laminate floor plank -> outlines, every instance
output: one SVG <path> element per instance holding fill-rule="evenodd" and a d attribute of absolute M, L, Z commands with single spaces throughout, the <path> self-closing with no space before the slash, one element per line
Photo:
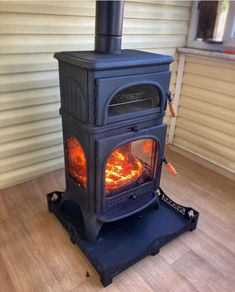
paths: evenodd
<path fill-rule="evenodd" d="M 193 251 L 190 251 L 174 263 L 172 268 L 179 273 L 186 279 L 199 291 L 208 291 L 212 292 L 225 291 L 234 291 L 234 285 L 225 277 L 212 266 L 207 262 L 207 260 L 194 253 Z"/>
<path fill-rule="evenodd" d="M 1 256 L 0 257 L 0 279 L 1 291 L 9 291 L 14 292 L 16 291 L 14 287 L 10 276 L 6 268 Z"/>
<path fill-rule="evenodd" d="M 154 257 L 150 257 L 146 258 L 137 264 L 136 264 L 135 268 L 148 285 L 155 291 L 166 292 L 171 291 L 180 292 L 197 291 L 193 285 L 186 279 L 176 270 L 172 269 L 172 265 L 169 265 L 163 258 L 160 253 L 160 255 Z"/>
<path fill-rule="evenodd" d="M 29 234 L 22 224 L 18 223 L 17 218 L 12 219 L 1 222 L 0 227 L 1 244 L 0 249 L 1 263 L 5 268 L 11 280 L 12 284 L 17 292 L 46 291 L 63 291 L 54 277 L 47 260 L 45 260 L 37 247 L 32 241 Z"/>

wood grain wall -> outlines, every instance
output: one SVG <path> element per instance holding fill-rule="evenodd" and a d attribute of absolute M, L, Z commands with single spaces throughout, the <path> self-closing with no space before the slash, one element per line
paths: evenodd
<path fill-rule="evenodd" d="M 63 167 L 63 161 L 61 124 L 58 112 L 59 106 L 59 96 L 57 62 L 53 58 L 53 52 L 67 50 L 93 50 L 95 2 L 86 1 L 40 1 L 0 1 L 0 8 L 0 188 L 6 187 L 59 168 Z M 176 56 L 176 61 L 172 67 L 171 91 L 174 91 L 177 66 L 176 46 L 184 46 L 186 37 L 190 12 L 190 2 L 184 1 L 125 1 L 125 14 L 123 34 L 123 48 L 135 48 L 153 52 L 170 54 Z M 165 121 L 170 121 L 168 116 Z"/>
<path fill-rule="evenodd" d="M 178 115 L 175 132 L 174 144 L 194 153 L 211 162 L 231 172 L 235 173 L 235 73 L 235 61 L 204 57 L 190 55 L 186 55 L 185 64 Z"/>

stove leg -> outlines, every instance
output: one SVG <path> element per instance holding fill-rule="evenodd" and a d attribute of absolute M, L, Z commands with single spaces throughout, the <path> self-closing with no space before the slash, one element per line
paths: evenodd
<path fill-rule="evenodd" d="M 104 223 L 99 222 L 96 217 L 92 217 L 84 215 L 84 222 L 86 238 L 87 241 L 94 242 L 96 241 L 101 228 L 103 224 Z"/>
<path fill-rule="evenodd" d="M 160 250 L 161 249 L 157 248 L 151 252 L 152 257 L 153 256 L 157 255 L 160 251 Z"/>
<path fill-rule="evenodd" d="M 104 287 L 106 287 L 112 283 L 112 280 L 113 278 L 107 275 L 102 275 L 100 279 L 100 280 Z"/>
<path fill-rule="evenodd" d="M 190 224 L 190 226 L 189 230 L 192 231 L 196 229 L 197 227 L 197 223 L 199 215 L 197 214 L 192 220 Z"/>

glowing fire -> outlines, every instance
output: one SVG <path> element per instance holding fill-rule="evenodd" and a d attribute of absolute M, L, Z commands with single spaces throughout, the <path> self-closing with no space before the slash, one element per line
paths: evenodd
<path fill-rule="evenodd" d="M 154 142 L 152 139 L 146 139 L 144 143 L 143 149 L 145 154 L 149 157 L 153 156 L 152 155 L 153 148 Z"/>
<path fill-rule="evenodd" d="M 79 142 L 76 138 L 71 136 L 67 140 L 68 159 L 69 161 L 69 172 L 72 177 L 85 189 L 86 189 L 87 178 L 86 173 L 87 169 L 86 168 L 86 159 L 85 154 L 80 143 Z"/>
<path fill-rule="evenodd" d="M 123 186 L 132 182 L 140 177 L 143 171 L 144 166 L 143 163 L 132 154 L 131 151 L 128 151 L 127 147 L 130 147 L 130 144 L 127 144 L 116 149 L 111 155 L 107 162 L 106 167 L 106 175 L 105 180 L 106 188 L 106 192 L 109 192 L 119 187 L 123 187 Z"/>
<path fill-rule="evenodd" d="M 152 155 L 154 154 L 155 142 L 151 139 L 142 139 L 142 140 L 131 142 L 121 146 L 112 152 L 106 164 L 105 175 L 105 188 L 106 194 L 120 188 L 128 186 L 136 181 L 140 184 L 150 179 L 152 175 L 150 170 L 152 166 Z M 72 136 L 67 139 L 68 170 L 70 175 L 79 183 L 82 188 L 86 189 L 87 185 L 87 172 L 86 157 L 82 147 L 78 140 Z"/>

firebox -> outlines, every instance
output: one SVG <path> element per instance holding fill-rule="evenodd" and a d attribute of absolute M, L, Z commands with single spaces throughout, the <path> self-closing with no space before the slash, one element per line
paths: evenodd
<path fill-rule="evenodd" d="M 109 284 L 113 276 L 148 253 L 156 254 L 163 242 L 154 234 L 146 239 L 147 244 L 144 248 L 140 247 L 134 258 L 128 259 L 129 255 L 120 254 L 120 243 L 123 249 L 131 242 L 127 235 L 133 233 L 133 228 L 129 230 L 125 238 L 121 238 L 117 235 L 135 221 L 142 212 L 148 214 L 162 214 L 161 205 L 167 206 L 183 216 L 180 228 L 175 233 L 196 228 L 198 214 L 194 209 L 189 210 L 171 201 L 160 188 L 160 180 L 162 164 L 165 160 L 164 153 L 167 125 L 163 123 L 167 102 L 170 96 L 169 91 L 170 72 L 169 67 L 173 59 L 169 56 L 134 50 L 121 50 L 122 19 L 124 5 L 123 1 L 97 1 L 96 8 L 96 24 L 95 51 L 60 52 L 55 54 L 55 58 L 59 60 L 59 67 L 61 102 L 60 113 L 62 117 L 66 184 L 66 189 L 63 193 L 55 192 L 48 194 L 48 202 L 49 210 L 54 212 L 70 234 L 72 242 L 77 243 L 91 261 L 101 275 L 101 279 L 104 285 Z M 111 248 L 108 244 L 112 245 L 112 256 L 115 252 L 115 246 L 119 246 L 116 257 L 123 257 L 121 267 L 114 262 L 107 264 L 107 250 Z M 151 218 L 148 229 L 155 224 L 162 224 Z M 136 241 L 137 232 L 131 239 Z M 168 235 L 164 242 L 172 238 Z M 143 242 L 143 237 L 138 239 Z"/>

